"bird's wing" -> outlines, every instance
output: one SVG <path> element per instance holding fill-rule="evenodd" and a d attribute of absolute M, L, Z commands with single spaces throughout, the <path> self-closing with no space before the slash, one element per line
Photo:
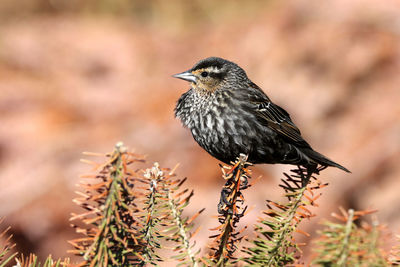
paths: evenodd
<path fill-rule="evenodd" d="M 304 141 L 299 130 L 296 126 L 291 120 L 289 114 L 283 109 L 268 100 L 267 102 L 262 102 L 258 103 L 256 110 L 258 115 L 265 120 L 265 121 L 272 129 L 289 138 L 296 142 L 300 142 Z"/>
<path fill-rule="evenodd" d="M 289 114 L 282 108 L 270 101 L 270 100 L 256 84 L 252 85 L 252 89 L 256 89 L 257 93 L 256 92 L 257 97 L 251 100 L 253 104 L 255 104 L 256 113 L 260 119 L 262 123 L 267 125 L 271 129 L 275 131 L 288 139 L 293 142 L 303 146 L 309 146 L 306 141 L 302 138 L 300 130 L 297 127 L 292 121 Z"/>

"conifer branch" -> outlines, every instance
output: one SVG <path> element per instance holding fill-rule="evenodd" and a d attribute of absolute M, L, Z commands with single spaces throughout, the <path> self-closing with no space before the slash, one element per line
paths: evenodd
<path fill-rule="evenodd" d="M 2 267 L 6 266 L 8 262 L 15 258 L 18 253 L 16 252 L 11 254 L 11 250 L 15 247 L 15 244 L 12 244 L 10 241 L 13 235 L 9 235 L 8 232 L 9 231 L 11 227 L 8 227 L 1 232 L 0 233 L 0 241 L 3 241 L 0 245 L 0 267 Z M 4 218 L 0 218 L 0 226 L 3 222 Z"/>
<path fill-rule="evenodd" d="M 256 238 L 248 241 L 252 245 L 241 249 L 247 256 L 238 260 L 234 254 L 243 239 L 242 230 L 237 230 L 237 225 L 246 212 L 242 191 L 251 186 L 248 182 L 250 175 L 246 156 L 241 154 L 237 161 L 231 165 L 222 167 L 223 176 L 226 182 L 222 189 L 218 209 L 220 225 L 212 230 L 217 230 L 218 234 L 211 236 L 214 240 L 209 257 L 199 258 L 193 238 L 199 229 L 193 231 L 194 221 L 204 209 L 189 217 L 183 216 L 184 210 L 193 195 L 193 191 L 181 188 L 186 179 L 180 179 L 175 176 L 174 171 L 160 167 L 157 162 L 151 169 L 132 171 L 130 164 L 143 161 L 140 156 L 128 152 L 120 142 L 112 153 L 104 155 L 108 158 L 105 164 L 84 160 L 95 167 L 96 173 L 82 176 L 90 182 L 80 184 L 82 191 L 76 192 L 79 196 L 73 201 L 86 211 L 79 214 L 72 214 L 71 221 L 75 221 L 84 226 L 72 225 L 82 237 L 69 241 L 75 248 L 72 252 L 83 257 L 83 261 L 74 266 L 142 266 L 154 265 L 163 260 L 159 252 L 172 242 L 175 254 L 171 257 L 179 261 L 179 265 L 196 267 L 202 264 L 213 266 L 225 266 L 245 261 L 251 266 L 284 266 L 296 264 L 296 260 L 301 256 L 300 244 L 295 241 L 295 233 L 309 235 L 298 228 L 301 221 L 315 216 L 308 208 L 317 206 L 316 201 L 321 194 L 316 192 L 327 185 L 322 183 L 305 169 L 300 167 L 289 174 L 285 174 L 280 187 L 284 189 L 288 202 L 284 204 L 268 200 L 267 205 L 268 209 L 263 212 L 264 216 L 255 227 Z M 365 223 L 355 224 L 354 221 L 375 211 L 346 211 L 341 208 L 341 214 L 332 214 L 340 223 L 326 222 L 317 244 L 313 264 L 321 266 L 377 266 L 400 265 L 400 246 L 395 246 L 388 256 L 380 248 L 382 228 L 375 219 L 371 225 Z M 8 228 L 0 233 L 0 239 L 5 239 L 5 245 L 0 245 L 0 267 L 5 267 L 14 257 L 17 262 L 16 267 L 46 267 L 71 266 L 68 259 L 54 261 L 50 255 L 42 265 L 33 253 L 26 257 L 16 258 L 17 253 L 10 255 L 13 246 L 7 236 Z M 92 156 L 99 156 L 99 154 L 85 153 Z M 315 174 L 319 173 L 321 168 L 316 170 Z"/>
<path fill-rule="evenodd" d="M 182 216 L 180 208 L 177 204 L 172 195 L 169 189 L 166 189 L 166 191 L 168 199 L 168 204 L 170 209 L 172 213 L 172 217 L 177 227 L 177 233 L 182 243 L 183 243 L 182 248 L 184 249 L 185 253 L 189 259 L 189 261 L 193 267 L 197 267 L 197 261 L 196 256 L 198 252 L 193 251 L 190 243 L 189 237 L 190 233 L 189 235 L 187 224 L 187 219 L 185 223 L 184 221 L 181 216 Z M 201 213 L 204 209 L 197 213 L 196 216 Z"/>
<path fill-rule="evenodd" d="M 137 177 L 136 173 L 129 169 L 128 165 L 141 159 L 137 158 L 126 150 L 122 143 L 118 143 L 114 151 L 111 155 L 107 155 L 109 159 L 106 164 L 101 165 L 94 163 L 90 163 L 97 167 L 98 174 L 94 175 L 88 175 L 84 177 L 97 179 L 98 183 L 89 183 L 81 184 L 81 188 L 85 188 L 85 192 L 79 192 L 80 197 L 73 201 L 87 211 L 81 214 L 72 214 L 71 221 L 75 220 L 79 220 L 85 224 L 83 228 L 73 225 L 78 233 L 82 233 L 85 237 L 69 241 L 75 248 L 72 252 L 83 257 L 84 261 L 79 265 L 84 266 L 88 265 L 93 266 L 107 266 L 112 265 L 125 266 L 135 263 L 140 262 L 142 258 L 143 248 L 142 240 L 138 240 L 139 232 L 143 227 L 140 221 L 138 221 L 136 215 L 139 211 L 134 202 L 134 200 L 138 197 L 133 190 Z"/>
<path fill-rule="evenodd" d="M 193 250 L 194 243 L 189 242 L 192 235 L 193 220 L 199 215 L 201 211 L 190 219 L 182 217 L 183 210 L 188 204 L 193 192 L 188 193 L 188 189 L 181 191 L 181 187 L 185 180 L 177 179 L 171 170 L 161 168 L 156 162 L 152 168 L 135 172 L 130 169 L 129 165 L 134 162 L 141 161 L 140 157 L 128 152 L 121 144 L 117 144 L 114 152 L 110 156 L 106 164 L 99 164 L 89 161 L 84 161 L 95 166 L 99 170 L 97 175 L 86 175 L 82 178 L 102 180 L 96 183 L 80 184 L 86 191 L 77 193 L 81 196 L 73 201 L 88 211 L 81 214 L 73 214 L 71 220 L 79 220 L 90 227 L 83 228 L 73 225 L 79 233 L 83 233 L 85 237 L 69 241 L 76 248 L 71 252 L 85 257 L 81 265 L 100 266 L 137 266 L 154 265 L 163 260 L 159 255 L 158 249 L 165 247 L 161 245 L 162 240 L 174 242 L 174 249 L 177 253 L 176 258 L 184 264 L 196 265 L 198 261 L 195 257 L 198 253 Z"/>
<path fill-rule="evenodd" d="M 268 200 L 267 205 L 268 209 L 262 213 L 267 216 L 261 219 L 258 225 L 255 225 L 256 238 L 251 241 L 252 246 L 242 249 L 248 256 L 242 259 L 251 265 L 256 266 L 281 266 L 294 263 L 301 252 L 298 244 L 296 243 L 294 235 L 296 232 L 309 236 L 308 234 L 298 228 L 298 226 L 303 219 L 309 219 L 315 215 L 306 206 L 317 206 L 316 201 L 321 194 L 315 194 L 315 190 L 319 189 L 327 185 L 322 183 L 304 168 L 299 167 L 297 170 L 291 170 L 291 175 L 284 173 L 285 177 L 282 181 L 281 187 L 285 190 L 285 195 L 289 203 L 283 204 Z M 317 173 L 321 170 L 320 168 Z"/>
<path fill-rule="evenodd" d="M 385 258 L 379 247 L 378 239 L 380 230 L 378 225 L 375 222 L 372 226 L 363 221 L 360 227 L 354 223 L 355 220 L 375 211 L 355 211 L 351 209 L 347 211 L 341 209 L 341 215 L 334 213 L 331 215 L 341 222 L 337 223 L 328 221 L 324 223 L 325 228 L 319 232 L 320 236 L 317 242 L 317 246 L 314 250 L 316 254 L 312 263 L 321 266 L 335 266 L 339 267 L 344 266 L 387 266 Z"/>
<path fill-rule="evenodd" d="M 250 165 L 247 161 L 247 156 L 242 153 L 233 165 L 222 167 L 223 176 L 225 180 L 227 180 L 221 192 L 221 197 L 218 206 L 218 210 L 219 214 L 218 219 L 221 225 L 211 230 L 219 230 L 219 234 L 210 237 L 215 238 L 211 248 L 212 252 L 208 259 L 217 266 L 225 266 L 229 260 L 235 260 L 234 253 L 237 249 L 237 245 L 243 238 L 240 234 L 244 229 L 236 232 L 236 228 L 239 221 L 245 214 L 247 206 L 243 207 L 244 199 L 241 189 L 243 190 L 249 187 L 248 179 L 250 178 L 250 171 L 246 168 Z"/>
<path fill-rule="evenodd" d="M 155 248 L 160 248 L 161 246 L 157 238 L 159 234 L 157 230 L 157 226 L 159 222 L 158 215 L 157 206 L 160 196 L 161 198 L 158 187 L 159 183 L 162 179 L 162 172 L 158 168 L 158 164 L 154 164 L 156 166 L 151 169 L 147 169 L 145 172 L 144 177 L 147 178 L 148 192 L 144 195 L 146 200 L 144 204 L 144 209 L 146 213 L 142 218 L 145 222 L 143 231 L 142 232 L 142 238 L 144 241 L 143 261 L 141 261 L 140 266 L 144 266 L 147 262 L 148 263 L 152 262 L 154 265 L 154 261 L 161 261 L 161 259 L 155 252 Z"/>
<path fill-rule="evenodd" d="M 19 258 L 16 259 L 17 264 L 13 266 L 16 267 L 62 267 L 71 266 L 70 261 L 68 258 L 63 260 L 60 259 L 56 260 L 52 259 L 51 255 L 48 256 L 43 264 L 42 263 L 38 261 L 37 256 L 33 254 L 28 255 L 30 256 L 26 257 Z"/>
<path fill-rule="evenodd" d="M 188 193 L 188 190 L 181 191 L 181 187 L 186 179 L 181 180 L 175 177 L 174 172 L 160 167 L 156 162 L 152 168 L 146 170 L 143 179 L 144 183 L 150 185 L 149 189 L 145 194 L 149 200 L 145 204 L 145 210 L 152 211 L 147 213 L 146 218 L 146 225 L 151 231 L 151 236 L 144 234 L 144 240 L 153 240 L 149 243 L 151 248 L 161 248 L 162 246 L 158 240 L 162 239 L 168 242 L 173 242 L 174 251 L 178 254 L 172 257 L 176 259 L 182 264 L 196 266 L 198 261 L 195 256 L 199 253 L 193 250 L 194 243 L 192 244 L 190 238 L 192 237 L 191 230 L 193 225 L 193 221 L 202 211 L 198 212 L 190 219 L 182 217 L 183 210 L 189 203 L 190 199 L 193 195 L 193 192 Z M 153 249 L 150 249 L 152 257 L 156 257 L 160 260 Z"/>
<path fill-rule="evenodd" d="M 349 251 L 349 241 L 353 226 L 354 210 L 349 208 L 348 212 L 348 216 L 342 241 L 340 244 L 338 260 L 337 264 L 341 267 L 345 267 Z"/>

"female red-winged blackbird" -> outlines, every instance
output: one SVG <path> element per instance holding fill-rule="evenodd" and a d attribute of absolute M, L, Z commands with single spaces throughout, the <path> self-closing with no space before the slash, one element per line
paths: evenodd
<path fill-rule="evenodd" d="M 333 166 L 349 172 L 346 168 L 332 161 L 314 150 L 302 137 L 299 130 L 291 120 L 290 116 L 284 109 L 273 103 L 263 91 L 248 78 L 244 70 L 236 64 L 227 60 L 216 57 L 210 57 L 200 61 L 190 70 L 174 75 L 176 77 L 191 82 L 191 89 L 183 94 L 178 101 L 175 110 L 175 116 L 181 120 L 184 126 L 189 128 L 194 138 L 200 146 L 220 161 L 227 163 L 233 161 L 242 153 L 248 155 L 248 161 L 255 164 L 262 163 L 274 164 L 279 163 L 305 166 L 310 171 L 315 171 L 318 165 L 325 166 Z"/>

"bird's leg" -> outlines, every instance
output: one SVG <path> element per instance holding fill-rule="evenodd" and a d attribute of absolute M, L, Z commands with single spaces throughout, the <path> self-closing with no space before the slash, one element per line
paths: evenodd
<path fill-rule="evenodd" d="M 318 172 L 317 174 L 319 174 L 319 172 L 327 168 L 329 166 L 320 166 L 317 168 Z"/>
<path fill-rule="evenodd" d="M 248 176 L 244 174 L 244 175 L 241 176 L 240 186 L 240 190 L 242 190 L 247 189 L 250 185 L 249 186 Z M 249 156 L 250 155 L 246 154 L 248 155 L 241 153 L 239 157 L 240 161 L 243 163 L 247 162 L 247 160 Z"/>
<path fill-rule="evenodd" d="M 302 172 L 302 185 L 303 187 L 307 186 L 307 185 L 312 177 L 313 174 L 317 174 L 318 176 L 320 169 L 319 169 L 317 164 L 313 165 L 310 165 L 306 167 L 306 173 L 304 172 Z"/>

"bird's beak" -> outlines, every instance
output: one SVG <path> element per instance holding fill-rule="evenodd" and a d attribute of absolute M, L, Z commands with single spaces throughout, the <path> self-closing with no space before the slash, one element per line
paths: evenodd
<path fill-rule="evenodd" d="M 178 74 L 173 75 L 172 77 L 178 78 L 184 80 L 191 82 L 194 82 L 195 84 L 196 80 L 197 80 L 195 75 L 193 75 L 190 71 L 186 71 Z"/>

